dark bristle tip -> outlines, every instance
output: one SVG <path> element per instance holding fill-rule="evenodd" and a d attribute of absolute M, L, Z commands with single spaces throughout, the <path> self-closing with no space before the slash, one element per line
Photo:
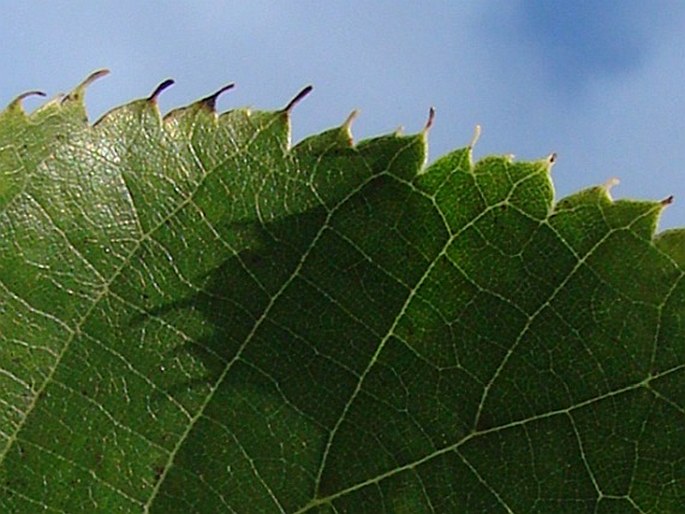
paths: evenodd
<path fill-rule="evenodd" d="M 211 110 L 215 110 L 216 103 L 220 95 L 229 90 L 235 87 L 235 83 L 231 83 L 224 86 L 218 90 L 214 93 L 202 99 L 201 103 L 206 106 Z"/>
<path fill-rule="evenodd" d="M 667 206 L 673 203 L 674 199 L 674 196 L 672 195 L 668 196 L 668 197 L 661 201 L 661 203 L 663 206 Z"/>
<path fill-rule="evenodd" d="M 109 74 L 111 72 L 107 69 L 102 69 L 92 73 L 71 92 L 68 96 L 78 97 L 83 95 L 85 91 L 92 83 L 101 78 Z"/>
<path fill-rule="evenodd" d="M 96 80 L 105 76 L 109 74 L 110 70 L 106 69 L 102 69 L 96 71 L 92 73 L 84 80 L 83 85 L 86 86 L 90 84 Z"/>
<path fill-rule="evenodd" d="M 153 92 L 148 98 L 148 101 L 155 102 L 160 94 L 169 87 L 174 84 L 174 79 L 167 79 L 158 85 Z"/>
<path fill-rule="evenodd" d="M 23 100 L 28 97 L 33 96 L 38 96 L 45 97 L 46 95 L 44 92 L 35 90 L 34 91 L 30 91 L 23 93 L 12 100 L 8 106 L 9 109 L 16 109 L 23 110 L 22 104 Z"/>
<path fill-rule="evenodd" d="M 424 132 L 427 132 L 432 126 L 434 122 L 435 116 L 435 108 L 431 106 L 429 110 L 428 118 L 424 127 Z"/>
<path fill-rule="evenodd" d="M 313 85 L 308 85 L 299 92 L 287 105 L 283 110 L 285 112 L 290 113 L 297 103 L 298 103 L 305 97 L 313 90 Z"/>
<path fill-rule="evenodd" d="M 47 96 L 45 92 L 36 90 L 34 91 L 29 91 L 22 94 L 17 97 L 15 101 L 19 102 L 30 96 L 38 96 L 45 97 Z"/>

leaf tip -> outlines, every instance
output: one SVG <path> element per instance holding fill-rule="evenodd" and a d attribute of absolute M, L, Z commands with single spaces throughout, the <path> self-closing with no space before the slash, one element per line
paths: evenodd
<path fill-rule="evenodd" d="M 313 85 L 308 85 L 299 92 L 286 106 L 283 110 L 284 113 L 290 114 L 293 108 L 313 90 Z"/>
<path fill-rule="evenodd" d="M 156 103 L 158 98 L 161 93 L 176 82 L 172 79 L 166 79 L 155 88 L 152 93 L 146 100 L 151 103 Z"/>
<path fill-rule="evenodd" d="M 229 83 L 208 96 L 200 100 L 199 103 L 209 109 L 210 111 L 215 112 L 216 110 L 216 103 L 219 97 L 225 92 L 235 87 L 235 83 Z"/>

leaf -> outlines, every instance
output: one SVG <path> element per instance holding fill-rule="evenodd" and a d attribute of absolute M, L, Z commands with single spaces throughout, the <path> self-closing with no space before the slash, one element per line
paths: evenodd
<path fill-rule="evenodd" d="M 612 201 L 605 187 L 591 188 L 553 204 L 550 158 L 530 163 L 492 156 L 472 164 L 470 148 L 457 150 L 424 169 L 427 130 L 412 136 L 391 135 L 351 144 L 349 123 L 289 146 L 289 107 L 273 113 L 240 109 L 216 116 L 213 96 L 160 119 L 154 95 L 111 111 L 92 127 L 86 120 L 82 97 L 87 83 L 27 116 L 17 101 L 0 114 L 0 512 L 266 512 L 310 513 L 337 512 L 517 512 L 682 512 L 685 507 L 685 337 L 684 232 L 653 234 L 664 202 Z"/>

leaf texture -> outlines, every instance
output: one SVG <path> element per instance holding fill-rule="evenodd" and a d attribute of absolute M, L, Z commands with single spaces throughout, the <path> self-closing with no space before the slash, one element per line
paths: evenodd
<path fill-rule="evenodd" d="M 27 116 L 17 101 L 0 114 L 0 512 L 154 512 L 375 513 L 379 512 L 554 513 L 682 512 L 685 507 L 685 304 L 683 231 L 654 234 L 664 202 L 612 201 L 605 187 L 589 188 L 554 204 L 550 158 L 528 163 L 492 156 L 473 164 L 470 147 L 455 151 L 424 169 L 427 131 L 411 136 L 389 135 L 352 144 L 348 123 L 290 146 L 289 108 L 271 113 L 239 109 L 217 116 L 212 97 L 160 117 L 154 96 L 115 109 L 91 126 L 85 118 L 84 85 Z"/>

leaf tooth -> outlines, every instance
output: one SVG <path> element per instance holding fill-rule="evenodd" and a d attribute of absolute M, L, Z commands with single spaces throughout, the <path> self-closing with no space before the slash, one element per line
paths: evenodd
<path fill-rule="evenodd" d="M 551 152 L 545 159 L 548 174 L 551 170 L 553 166 L 557 161 L 558 157 L 556 152 Z"/>
<path fill-rule="evenodd" d="M 351 134 L 351 127 L 354 121 L 358 118 L 360 114 L 360 110 L 358 109 L 354 109 L 348 116 L 345 120 L 342 125 L 343 130 Z"/>
<path fill-rule="evenodd" d="M 287 113 L 291 113 L 293 108 L 313 90 L 313 85 L 309 85 L 304 88 L 287 104 L 285 108 L 283 108 L 283 112 Z"/>
<path fill-rule="evenodd" d="M 476 124 L 474 128 L 474 132 L 471 140 L 468 146 L 469 149 L 473 149 L 477 143 L 481 135 L 481 126 L 480 124 Z"/>
<path fill-rule="evenodd" d="M 617 177 L 613 177 L 609 179 L 601 186 L 608 199 L 613 202 L 613 199 L 611 195 L 611 190 L 616 186 L 620 184 L 620 180 Z"/>
<path fill-rule="evenodd" d="M 355 108 L 348 116 L 343 123 L 340 128 L 346 139 L 347 144 L 351 147 L 354 143 L 354 138 L 352 132 L 352 126 L 353 122 L 357 119 L 360 114 L 359 110 Z"/>
<path fill-rule="evenodd" d="M 673 203 L 674 199 L 674 197 L 673 195 L 669 195 L 668 197 L 660 201 L 661 206 L 664 207 L 665 207 Z"/>
<path fill-rule="evenodd" d="M 434 122 L 435 116 L 435 109 L 432 105 L 429 109 L 428 119 L 427 120 L 422 131 L 422 133 L 425 137 L 427 135 Z"/>
<path fill-rule="evenodd" d="M 212 114 L 216 114 L 216 101 L 221 94 L 236 86 L 233 82 L 222 87 L 215 92 L 205 97 L 186 106 L 173 109 L 163 116 L 164 123 L 168 123 L 181 118 L 186 115 L 195 115 L 199 110 L 206 111 Z"/>
<path fill-rule="evenodd" d="M 91 84 L 98 79 L 107 75 L 110 73 L 108 69 L 101 69 L 92 73 L 69 93 L 63 97 L 61 101 L 62 103 L 73 102 L 82 102 L 87 88 Z"/>
<path fill-rule="evenodd" d="M 146 100 L 151 103 L 156 103 L 158 98 L 161 93 L 176 82 L 172 79 L 166 79 L 155 88 L 152 93 Z"/>
<path fill-rule="evenodd" d="M 222 87 L 218 90 L 210 95 L 202 99 L 198 103 L 204 106 L 213 112 L 216 112 L 216 102 L 220 95 L 236 86 L 233 82 Z"/>
<path fill-rule="evenodd" d="M 30 96 L 38 96 L 45 97 L 47 94 L 41 91 L 35 90 L 33 91 L 29 91 L 22 94 L 18 96 L 13 100 L 9 104 L 7 108 L 8 110 L 19 111 L 23 112 L 23 107 L 22 103 L 24 99 Z"/>

